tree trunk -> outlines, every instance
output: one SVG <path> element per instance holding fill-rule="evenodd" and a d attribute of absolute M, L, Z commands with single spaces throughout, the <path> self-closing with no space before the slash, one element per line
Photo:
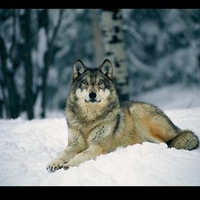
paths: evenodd
<path fill-rule="evenodd" d="M 111 60 L 114 70 L 114 75 L 117 93 L 118 93 L 120 101 L 125 101 L 129 100 L 128 79 L 128 69 L 126 61 L 125 52 L 124 40 L 123 29 L 122 14 L 122 10 L 118 9 L 108 10 L 103 9 L 102 12 L 102 32 L 104 44 L 105 53 L 105 57 Z"/>
<path fill-rule="evenodd" d="M 33 73 L 31 55 L 31 30 L 30 26 L 31 22 L 30 18 L 31 14 L 31 10 L 29 9 L 25 9 L 25 18 L 24 35 L 25 39 L 24 46 L 24 58 L 25 76 L 25 109 L 27 113 L 28 117 L 28 119 L 33 119 L 34 117 L 34 103 L 33 84 Z"/>
<path fill-rule="evenodd" d="M 5 43 L 2 37 L 0 35 L 0 51 L 1 69 L 1 73 L 0 80 L 1 78 L 0 84 L 1 82 L 1 86 L 3 98 L 2 112 L 3 110 L 3 105 L 5 108 L 6 117 L 10 118 L 10 112 L 8 102 L 8 94 L 7 96 L 5 90 L 8 90 L 9 91 L 7 87 L 6 87 L 8 82 L 7 69 L 7 65 L 6 61 L 7 59 L 7 55 L 6 50 Z"/>
<path fill-rule="evenodd" d="M 3 100 L 6 112 L 7 118 L 16 118 L 19 116 L 20 112 L 19 95 L 18 95 L 14 79 L 14 71 L 9 70 L 7 64 L 7 53 L 5 43 L 2 37 L 0 35 L 0 50 L 1 70 L 2 76 L 0 81 L 1 83 L 2 92 L 4 100 L 3 98 Z M 6 91 L 7 89 L 7 93 Z"/>
<path fill-rule="evenodd" d="M 61 24 L 63 13 L 64 10 L 62 8 L 59 13 L 59 16 L 58 21 L 53 31 L 52 37 L 48 43 L 48 49 L 44 56 L 44 68 L 42 72 L 42 88 L 41 86 L 42 93 L 42 97 L 41 108 L 42 106 L 41 116 L 43 119 L 46 115 L 46 99 L 47 85 L 47 81 L 49 69 L 51 63 L 50 62 L 52 54 L 53 47 L 54 45 L 54 41 L 56 37 L 58 30 Z"/>
<path fill-rule="evenodd" d="M 92 23 L 93 32 L 94 40 L 93 38 L 94 43 L 95 53 L 95 66 L 99 66 L 103 61 L 104 59 L 104 53 L 105 55 L 104 51 L 101 30 L 99 21 L 100 19 L 97 12 L 100 10 L 92 9 L 90 11 Z"/>

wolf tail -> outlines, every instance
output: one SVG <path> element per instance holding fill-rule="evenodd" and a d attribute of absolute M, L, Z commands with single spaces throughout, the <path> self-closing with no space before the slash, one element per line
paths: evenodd
<path fill-rule="evenodd" d="M 188 130 L 180 130 L 178 135 L 167 143 L 169 147 L 173 147 L 179 149 L 191 150 L 196 149 L 199 145 L 199 140 L 198 138 L 192 131 Z"/>

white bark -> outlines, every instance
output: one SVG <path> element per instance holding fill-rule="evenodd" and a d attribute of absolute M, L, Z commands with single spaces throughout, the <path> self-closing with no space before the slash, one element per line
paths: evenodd
<path fill-rule="evenodd" d="M 93 27 L 92 25 L 93 29 L 94 40 L 95 52 L 95 66 L 97 67 L 103 62 L 104 58 L 104 51 L 102 37 L 100 23 L 99 24 L 100 17 L 98 15 L 98 11 L 100 10 L 92 9 L 90 10 L 91 14 L 91 16 Z"/>
<path fill-rule="evenodd" d="M 129 95 L 128 94 L 128 69 L 126 61 L 125 51 L 124 38 L 123 29 L 122 12 L 119 8 L 115 10 L 102 10 L 102 28 L 104 47 L 105 53 L 105 57 L 111 60 L 112 64 L 113 64 L 116 87 L 120 100 L 128 100 Z"/>

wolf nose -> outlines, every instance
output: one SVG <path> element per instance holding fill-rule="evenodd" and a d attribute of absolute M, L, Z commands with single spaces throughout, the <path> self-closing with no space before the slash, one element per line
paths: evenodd
<path fill-rule="evenodd" d="M 96 94 L 95 92 L 91 92 L 90 94 L 89 92 L 89 96 L 91 99 L 95 99 L 97 95 Z"/>

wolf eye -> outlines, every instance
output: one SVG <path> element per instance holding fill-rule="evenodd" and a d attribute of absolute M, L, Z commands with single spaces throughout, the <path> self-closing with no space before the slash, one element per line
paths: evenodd
<path fill-rule="evenodd" d="M 102 80 L 100 80 L 98 84 L 99 85 L 105 84 L 104 83 L 104 81 Z"/>
<path fill-rule="evenodd" d="M 82 84 L 87 85 L 88 85 L 88 83 L 85 79 L 84 81 L 83 79 Z"/>

